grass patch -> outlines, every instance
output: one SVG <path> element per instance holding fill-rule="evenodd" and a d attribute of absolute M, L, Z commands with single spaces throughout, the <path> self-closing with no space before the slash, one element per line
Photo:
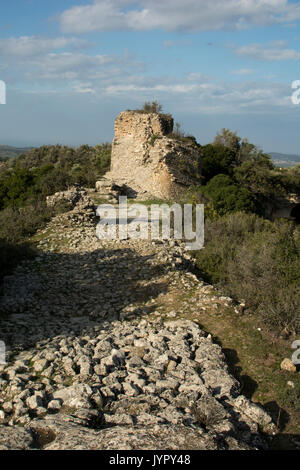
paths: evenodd
<path fill-rule="evenodd" d="M 292 353 L 291 345 L 292 341 L 280 338 L 268 330 L 263 323 L 258 321 L 254 316 L 237 314 L 233 308 L 228 308 L 220 315 L 212 309 L 208 312 L 199 310 L 197 318 L 204 330 L 214 334 L 213 339 L 222 346 L 231 373 L 241 382 L 243 394 L 254 401 L 261 403 L 272 416 L 274 422 L 278 427 L 278 433 L 286 435 L 291 434 L 298 435 L 300 440 L 300 373 L 289 373 L 280 369 L 280 364 L 285 357 L 290 358 Z M 287 383 L 289 381 L 293 382 L 295 387 L 293 390 Z"/>

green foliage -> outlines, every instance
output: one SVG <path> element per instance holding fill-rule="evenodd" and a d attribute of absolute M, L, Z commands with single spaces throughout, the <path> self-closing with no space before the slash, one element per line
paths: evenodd
<path fill-rule="evenodd" d="M 45 205 L 46 196 L 65 189 L 75 183 L 93 186 L 98 177 L 103 175 L 110 167 L 111 144 L 104 144 L 93 147 L 84 144 L 76 149 L 58 145 L 41 147 L 33 149 L 17 158 L 12 158 L 0 166 L 0 277 L 9 271 L 22 259 L 30 255 L 32 251 L 25 240 L 46 224 L 55 213 Z M 62 206 L 61 211 L 66 210 Z"/>
<path fill-rule="evenodd" d="M 228 129 L 223 128 L 221 133 L 218 133 L 215 138 L 213 144 L 220 145 L 229 149 L 235 154 L 235 161 L 236 165 L 241 165 L 244 161 L 255 160 L 253 161 L 268 163 L 270 169 L 273 168 L 273 164 L 269 155 L 265 154 L 256 146 L 248 142 L 248 139 L 239 137 L 236 133 L 231 131 Z"/>
<path fill-rule="evenodd" d="M 202 151 L 202 177 L 203 183 L 206 183 L 215 176 L 219 174 L 232 175 L 233 173 L 233 168 L 236 160 L 236 156 L 233 150 L 218 143 L 219 144 L 209 144 L 201 147 Z"/>
<path fill-rule="evenodd" d="M 8 207 L 21 207 L 29 201 L 38 198 L 43 200 L 46 196 L 65 189 L 69 186 L 77 183 L 88 186 L 94 186 L 96 180 L 108 170 L 110 165 L 111 146 L 107 144 L 91 147 L 87 145 L 83 145 L 75 149 L 60 145 L 52 146 L 43 146 L 38 149 L 34 149 L 14 160 L 10 160 L 0 171 L 0 209 Z"/>
<path fill-rule="evenodd" d="M 15 171 L 7 173 L 3 177 L 0 182 L 0 209 L 4 208 L 8 206 L 18 207 L 22 206 L 27 199 L 33 194 L 33 189 L 35 182 L 34 174 L 31 171 L 23 169 L 16 169 Z"/>
<path fill-rule="evenodd" d="M 242 139 L 234 132 L 223 128 L 221 133 L 218 133 L 213 143 L 202 147 L 202 182 L 204 183 L 203 192 L 219 215 L 240 210 L 248 212 L 253 212 L 261 215 L 265 214 L 266 207 L 275 203 L 276 198 L 285 196 L 290 192 L 298 192 L 300 188 L 300 171 L 292 170 L 284 174 L 274 167 L 269 155 L 265 154 L 254 144 L 249 143 L 247 139 Z"/>
<path fill-rule="evenodd" d="M 27 237 L 35 233 L 37 229 L 43 228 L 53 215 L 53 210 L 48 208 L 44 202 L 36 202 L 31 205 L 26 206 L 22 208 L 14 208 L 8 207 L 0 212 L 0 283 L 2 277 L 15 267 L 22 260 L 36 255 L 36 251 L 32 245 L 26 241 Z"/>
<path fill-rule="evenodd" d="M 234 152 L 237 155 L 240 149 L 240 144 L 241 138 L 237 136 L 235 132 L 233 132 L 228 129 L 223 128 L 220 134 L 218 132 L 214 140 L 213 144 L 221 145 L 228 148 Z"/>
<path fill-rule="evenodd" d="M 197 265 L 204 275 L 206 280 L 213 283 L 222 283 L 226 281 L 228 276 L 227 269 L 229 260 L 234 258 L 235 251 L 237 246 L 243 243 L 246 238 L 251 234 L 258 233 L 265 231 L 269 228 L 271 231 L 271 223 L 260 218 L 253 214 L 247 214 L 239 212 L 216 218 L 214 220 L 206 219 L 205 226 L 205 248 L 196 253 Z"/>
<path fill-rule="evenodd" d="M 258 315 L 268 324 L 280 330 L 284 328 L 291 332 L 300 332 L 300 238 L 299 229 L 295 229 L 292 224 L 286 221 L 280 221 L 274 224 L 253 214 L 235 213 L 212 220 L 207 220 L 205 228 L 205 248 L 195 253 L 196 262 L 206 280 L 221 287 L 225 293 L 240 301 L 245 301 L 247 308 Z"/>
<path fill-rule="evenodd" d="M 54 215 L 53 210 L 47 207 L 45 202 L 41 201 L 36 201 L 31 204 L 21 208 L 16 208 L 8 207 L 0 212 L 0 239 L 5 240 L 6 242 L 15 244 L 23 241 L 29 236 L 35 233 L 37 229 L 45 225 L 48 220 Z"/>
<path fill-rule="evenodd" d="M 286 187 L 281 174 L 277 171 L 270 169 L 267 163 L 253 161 L 250 160 L 235 168 L 234 175 L 235 180 L 242 186 L 251 192 L 259 203 L 263 203 L 268 200 L 272 201 L 275 197 L 282 196 L 286 193 Z"/>
<path fill-rule="evenodd" d="M 213 177 L 203 189 L 204 195 L 208 196 L 218 214 L 223 215 L 230 212 L 242 211 L 249 212 L 256 212 L 256 207 L 251 194 L 246 188 L 238 186 L 228 175 L 218 174 L 217 176 Z"/>
<path fill-rule="evenodd" d="M 151 138 L 150 139 L 149 144 L 152 146 L 154 146 L 154 144 L 157 139 L 161 139 L 161 135 L 153 134 Z"/>
<path fill-rule="evenodd" d="M 290 168 L 282 174 L 282 181 L 286 189 L 286 191 L 293 193 L 300 193 L 300 164 Z"/>
<path fill-rule="evenodd" d="M 162 105 L 157 101 L 154 101 L 150 102 L 145 102 L 143 105 L 142 110 L 147 113 L 155 113 L 160 114 L 162 111 Z"/>
<path fill-rule="evenodd" d="M 13 244 L 6 241 L 0 238 L 0 284 L 4 275 L 8 274 L 24 259 L 28 259 L 36 256 L 36 250 L 28 243 Z"/>

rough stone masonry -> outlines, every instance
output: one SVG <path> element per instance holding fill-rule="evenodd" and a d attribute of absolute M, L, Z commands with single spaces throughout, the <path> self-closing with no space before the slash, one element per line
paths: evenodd
<path fill-rule="evenodd" d="M 177 199 L 185 188 L 193 184 L 199 183 L 201 168 L 201 151 L 194 140 L 173 138 L 173 118 L 169 115 L 153 113 L 146 113 L 135 111 L 125 111 L 120 113 L 115 122 L 115 135 L 112 146 L 111 171 L 104 176 L 120 184 L 125 184 L 139 194 L 147 193 L 153 196 L 164 199 Z"/>

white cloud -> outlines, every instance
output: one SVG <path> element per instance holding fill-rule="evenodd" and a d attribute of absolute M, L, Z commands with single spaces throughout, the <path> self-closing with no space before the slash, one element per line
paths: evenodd
<path fill-rule="evenodd" d="M 108 65 L 114 64 L 119 60 L 111 56 L 103 55 L 90 56 L 82 53 L 76 53 L 66 52 L 61 54 L 51 53 L 33 60 L 31 63 L 31 75 L 36 75 L 36 78 L 58 78 L 62 77 L 69 78 L 76 78 L 85 75 L 90 77 L 92 73 L 97 71 Z"/>
<path fill-rule="evenodd" d="M 62 49 L 69 46 L 80 47 L 87 45 L 86 41 L 76 38 L 67 38 L 63 37 L 55 38 L 46 38 L 34 36 L 22 36 L 20 37 L 13 37 L 5 39 L 0 39 L 0 56 L 15 59 L 16 57 L 23 58 L 31 57 L 49 52 L 58 49 Z"/>
<path fill-rule="evenodd" d="M 77 93 L 86 94 L 95 94 L 95 89 L 91 87 L 91 84 L 89 83 L 80 83 L 78 84 L 73 86 L 73 90 Z"/>
<path fill-rule="evenodd" d="M 300 52 L 293 49 L 284 48 L 285 43 L 281 41 L 279 42 L 273 43 L 264 47 L 259 44 L 252 44 L 245 46 L 237 47 L 236 52 L 238 55 L 250 57 L 262 61 L 273 61 L 296 60 L 300 60 Z"/>
<path fill-rule="evenodd" d="M 225 83 L 221 81 L 216 77 L 210 77 L 199 71 L 192 72 L 180 77 L 168 76 L 152 76 L 143 73 L 143 64 L 136 62 L 127 49 L 120 55 L 91 55 L 78 50 L 65 51 L 66 46 L 72 47 L 78 43 L 71 37 L 68 41 L 63 38 L 26 41 L 22 38 L 10 38 L 12 57 L 2 54 L 0 41 L 0 55 L 3 65 L 0 77 L 6 80 L 5 74 L 10 74 L 10 79 L 6 82 L 22 84 L 22 88 L 30 92 L 42 93 L 46 89 L 48 93 L 71 93 L 92 95 L 94 100 L 106 98 L 110 101 L 126 101 L 136 103 L 142 103 L 146 100 L 157 99 L 162 102 L 176 103 L 176 107 L 191 114 L 199 114 L 266 112 L 266 110 L 283 110 L 291 106 L 290 91 L 285 85 L 268 82 L 259 83 L 242 81 Z M 285 51 L 285 43 L 272 42 L 267 49 Z M 241 76 L 251 73 L 252 69 L 241 69 L 231 72 Z M 14 46 L 22 44 L 22 48 Z M 59 47 L 64 50 L 58 52 Z"/>
<path fill-rule="evenodd" d="M 102 89 L 102 93 L 119 100 L 127 99 L 133 102 L 141 103 L 150 99 L 156 99 L 164 103 L 176 104 L 177 109 L 183 112 L 200 115 L 231 114 L 252 114 L 282 112 L 292 108 L 290 96 L 292 90 L 286 85 L 281 83 L 242 81 L 235 83 L 229 82 L 209 81 L 200 83 L 197 79 L 193 83 L 185 77 L 179 80 L 163 77 L 159 78 L 129 77 L 120 83 L 109 84 Z"/>
<path fill-rule="evenodd" d="M 34 83 L 53 82 L 52 85 L 58 87 L 58 81 L 63 82 L 65 88 L 69 83 L 72 88 L 74 81 L 98 80 L 101 82 L 111 79 L 125 77 L 129 72 L 133 70 L 137 73 L 143 70 L 145 64 L 135 61 L 134 57 L 125 49 L 122 55 L 111 55 L 101 54 L 93 55 L 80 51 L 82 45 L 87 46 L 88 42 L 73 38 L 60 38 L 26 37 L 14 37 L 7 39 L 0 39 L 0 53 L 1 67 L 3 78 L 11 83 L 21 82 L 25 81 Z M 82 90 L 90 88 L 84 86 Z"/>
<path fill-rule="evenodd" d="M 300 18 L 300 6 L 285 0 L 215 0 L 210 2 L 206 0 L 139 0 L 134 2 L 130 0 L 95 0 L 89 5 L 76 6 L 64 11 L 60 17 L 61 29 L 66 32 L 77 33 L 82 33 L 94 31 L 123 30 L 150 30 L 158 28 L 168 31 L 182 30 L 187 31 L 230 30 L 239 30 L 254 25 L 267 25 L 293 21 Z"/>

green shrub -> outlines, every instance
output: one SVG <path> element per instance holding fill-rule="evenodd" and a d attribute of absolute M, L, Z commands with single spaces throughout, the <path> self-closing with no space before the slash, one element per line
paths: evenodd
<path fill-rule="evenodd" d="M 262 205 L 267 201 L 273 201 L 275 197 L 284 196 L 286 191 L 282 174 L 275 170 L 269 168 L 268 164 L 263 162 L 247 161 L 235 168 L 234 175 L 235 181 L 243 187 L 250 191 L 254 198 Z"/>
<path fill-rule="evenodd" d="M 235 161 L 235 155 L 234 151 L 220 144 L 209 144 L 201 147 L 202 151 L 202 179 L 203 183 L 206 183 L 215 176 L 219 174 L 232 175 L 233 173 L 233 168 Z"/>
<path fill-rule="evenodd" d="M 50 219 L 54 214 L 52 209 L 46 206 L 45 202 L 39 201 L 31 205 L 29 205 L 22 208 L 12 208 L 8 207 L 0 212 L 0 238 L 8 243 L 13 243 L 13 244 L 22 242 L 27 237 L 35 233 L 37 229 L 42 228 Z"/>
<path fill-rule="evenodd" d="M 22 155 L 10 162 L 8 166 L 1 167 L 0 172 L 0 210 L 7 207 L 22 207 L 30 201 L 38 198 L 43 199 L 48 195 L 64 190 L 75 183 L 77 183 L 87 186 L 93 186 L 99 177 L 103 175 L 110 167 L 111 149 L 110 144 L 103 144 L 92 147 L 83 145 L 75 149 L 64 146 L 45 146 L 29 151 L 26 155 Z"/>
<path fill-rule="evenodd" d="M 53 214 L 52 210 L 46 207 L 44 203 L 38 202 L 31 206 L 26 206 L 22 208 L 14 208 L 8 207 L 0 212 L 0 283 L 3 276 L 7 274 L 24 259 L 30 258 L 36 255 L 36 250 L 32 244 L 26 241 L 27 237 L 35 233 L 37 229 L 43 228 L 50 219 Z"/>
<path fill-rule="evenodd" d="M 154 146 L 154 144 L 157 139 L 161 139 L 161 136 L 156 134 L 153 134 L 151 138 L 150 139 L 149 144 L 152 146 Z"/>
<path fill-rule="evenodd" d="M 275 223 L 272 232 L 257 233 L 236 248 L 234 258 L 228 261 L 228 287 L 231 295 L 237 298 L 243 298 L 249 308 L 255 311 L 268 323 L 277 328 L 293 331 L 300 331 L 300 242 L 299 237 L 293 229 L 292 225 L 284 221 Z"/>
<path fill-rule="evenodd" d="M 245 188 L 239 186 L 227 175 L 220 174 L 213 177 L 203 189 L 203 193 L 210 199 L 213 204 L 214 209 L 221 215 L 231 212 L 243 211 L 248 212 L 256 212 L 257 209 L 251 193 Z"/>
<path fill-rule="evenodd" d="M 145 102 L 142 108 L 143 111 L 147 113 L 156 113 L 158 114 L 162 112 L 162 105 L 157 101 L 152 101 L 152 103 L 148 102 Z"/>
<path fill-rule="evenodd" d="M 219 284 L 225 284 L 228 280 L 228 264 L 230 260 L 235 258 L 235 253 L 238 246 L 246 239 L 255 233 L 270 230 L 272 229 L 272 224 L 253 214 L 247 214 L 238 212 L 236 213 L 212 219 L 206 219 L 205 226 L 205 243 L 203 249 L 195 253 L 197 264 L 205 279 L 209 282 Z"/>
<path fill-rule="evenodd" d="M 245 301 L 248 309 L 258 315 L 268 324 L 280 330 L 284 328 L 288 331 L 295 332 L 300 331 L 300 242 L 299 229 L 295 229 L 292 224 L 286 221 L 281 221 L 274 223 L 265 220 L 253 214 L 235 213 L 212 220 L 207 220 L 205 227 L 205 241 L 204 248 L 194 253 L 197 265 L 203 276 L 207 281 L 217 285 L 227 294 L 240 301 Z"/>
<path fill-rule="evenodd" d="M 0 285 L 3 277 L 8 274 L 23 260 L 35 257 L 37 253 L 35 249 L 32 245 L 28 243 L 12 244 L 0 239 Z"/>

